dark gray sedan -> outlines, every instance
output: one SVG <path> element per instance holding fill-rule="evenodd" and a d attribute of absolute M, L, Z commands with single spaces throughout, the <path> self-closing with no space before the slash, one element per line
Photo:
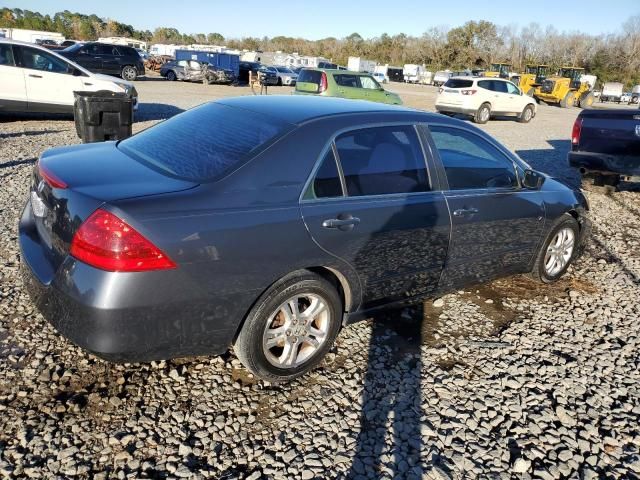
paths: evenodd
<path fill-rule="evenodd" d="M 376 309 L 432 297 L 468 285 L 515 273 L 530 273 L 545 283 L 559 279 L 577 254 L 589 229 L 585 197 L 555 180 L 537 172 L 488 135 L 467 123 L 435 114 L 362 101 L 286 96 L 251 96 L 217 101 L 197 107 L 123 141 L 56 148 L 43 153 L 34 171 L 30 195 L 19 224 L 19 234 L 26 285 L 46 318 L 67 338 L 96 355 L 114 361 L 145 361 L 225 352 L 231 345 L 246 367 L 265 380 L 280 381 L 297 377 L 316 365 L 329 350 L 342 326 L 367 317 Z"/>

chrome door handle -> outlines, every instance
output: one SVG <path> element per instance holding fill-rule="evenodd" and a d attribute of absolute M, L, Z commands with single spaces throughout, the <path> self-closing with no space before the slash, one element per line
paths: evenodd
<path fill-rule="evenodd" d="M 341 219 L 339 218 L 323 220 L 322 225 L 325 228 L 335 229 L 335 228 L 339 229 L 343 231 L 347 231 L 353 229 L 355 225 L 360 224 L 360 219 L 356 217 L 352 217 Z"/>
<path fill-rule="evenodd" d="M 466 208 L 468 209 L 462 208 L 464 209 L 458 209 L 453 212 L 453 215 L 457 217 L 469 216 L 478 213 L 478 209 L 476 208 Z"/>
<path fill-rule="evenodd" d="M 33 74 L 29 74 L 29 77 L 36 78 L 42 78 L 42 76 L 40 75 Z"/>

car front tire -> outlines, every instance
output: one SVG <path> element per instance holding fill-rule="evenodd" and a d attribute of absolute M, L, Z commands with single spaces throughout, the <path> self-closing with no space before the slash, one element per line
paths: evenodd
<path fill-rule="evenodd" d="M 534 115 L 534 109 L 532 105 L 527 105 L 517 120 L 521 123 L 529 123 L 532 119 Z"/>
<path fill-rule="evenodd" d="M 137 78 L 138 74 L 136 67 L 129 65 L 127 65 L 122 68 L 121 75 L 121 77 L 125 80 L 129 81 L 133 81 Z"/>
<path fill-rule="evenodd" d="M 531 277 L 544 283 L 552 283 L 558 280 L 566 271 L 577 255 L 579 238 L 579 227 L 578 223 L 574 217 L 566 212 L 555 224 L 537 255 Z"/>
<path fill-rule="evenodd" d="M 177 78 L 176 73 L 172 70 L 167 73 L 166 78 L 169 81 L 175 81 Z"/>
<path fill-rule="evenodd" d="M 333 285 L 321 276 L 309 271 L 299 271 L 291 274 L 277 282 L 265 292 L 250 311 L 234 344 L 234 350 L 238 358 L 248 370 L 261 379 L 274 383 L 289 381 L 306 373 L 315 367 L 331 348 L 341 327 L 343 310 L 341 298 Z"/>

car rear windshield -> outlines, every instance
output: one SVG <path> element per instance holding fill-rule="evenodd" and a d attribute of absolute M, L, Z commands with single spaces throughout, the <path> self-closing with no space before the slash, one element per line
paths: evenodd
<path fill-rule="evenodd" d="M 216 103 L 209 103 L 185 112 L 120 142 L 117 147 L 133 158 L 171 176 L 192 181 L 203 182 L 214 181 L 224 176 L 251 158 L 282 134 L 291 129 L 291 125 L 277 118 L 255 112 Z"/>
<path fill-rule="evenodd" d="M 474 81 L 470 80 L 460 79 L 450 79 L 445 83 L 445 87 L 452 88 L 468 88 L 472 86 Z"/>
<path fill-rule="evenodd" d="M 313 83 L 319 85 L 321 82 L 322 72 L 315 70 L 308 70 L 304 69 L 299 72 L 298 83 Z"/>

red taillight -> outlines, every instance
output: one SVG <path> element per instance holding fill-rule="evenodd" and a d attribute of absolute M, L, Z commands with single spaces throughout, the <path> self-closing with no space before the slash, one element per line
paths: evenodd
<path fill-rule="evenodd" d="M 573 125 L 572 134 L 572 144 L 574 145 L 578 145 L 580 141 L 583 119 L 581 118 L 577 118 L 574 123 Z"/>
<path fill-rule="evenodd" d="M 473 95 L 478 91 L 474 89 L 469 89 L 471 90 L 463 90 L 460 92 L 464 95 Z"/>
<path fill-rule="evenodd" d="M 104 270 L 118 272 L 135 272 L 176 268 L 176 264 L 159 249 L 125 222 L 110 212 L 98 208 L 82 224 L 73 238 L 70 252 L 73 257 L 94 267 Z"/>
<path fill-rule="evenodd" d="M 327 90 L 328 86 L 328 82 L 326 73 L 324 72 L 322 72 L 321 77 L 319 88 L 319 93 L 321 93 Z"/>
<path fill-rule="evenodd" d="M 39 162 L 38 165 L 38 171 L 41 178 L 48 184 L 53 188 L 63 189 L 67 189 L 67 184 Z"/>

